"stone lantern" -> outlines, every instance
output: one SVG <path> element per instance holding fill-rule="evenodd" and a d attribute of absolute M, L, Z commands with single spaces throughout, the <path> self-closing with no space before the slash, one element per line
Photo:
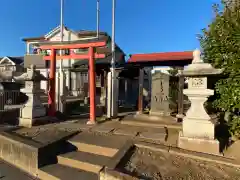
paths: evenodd
<path fill-rule="evenodd" d="M 41 104 L 39 95 L 45 91 L 40 89 L 40 82 L 43 80 L 47 80 L 41 73 L 40 75 L 40 71 L 37 71 L 35 65 L 30 65 L 32 66 L 26 70 L 28 71 L 20 76 L 16 77 L 13 78 L 17 81 L 25 81 L 25 88 L 20 90 L 28 96 L 28 100 L 20 110 L 19 126 L 30 127 L 37 121 L 42 120 L 46 120 L 47 116 L 46 115 L 46 109 L 42 103 Z"/>
<path fill-rule="evenodd" d="M 191 108 L 187 111 L 186 115 L 183 119 L 182 130 L 179 134 L 179 138 L 178 145 L 181 148 L 196 151 L 208 153 L 213 154 L 219 154 L 219 142 L 214 138 L 215 124 L 211 120 L 210 116 L 207 113 L 204 107 L 204 102 L 206 102 L 209 96 L 214 95 L 214 90 L 207 89 L 207 77 L 212 75 L 216 75 L 222 73 L 223 69 L 217 69 L 213 68 L 211 64 L 204 63 L 200 56 L 200 51 L 196 49 L 193 53 L 193 59 L 192 63 L 183 70 L 183 75 L 188 78 L 188 89 L 184 89 L 183 93 L 186 95 L 191 102 Z"/>

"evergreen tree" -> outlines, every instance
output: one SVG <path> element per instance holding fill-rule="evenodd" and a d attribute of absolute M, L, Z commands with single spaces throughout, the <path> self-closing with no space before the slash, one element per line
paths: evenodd
<path fill-rule="evenodd" d="M 216 84 L 215 89 L 217 94 L 216 99 L 213 104 L 217 108 L 222 111 L 226 112 L 230 112 L 233 116 L 232 120 L 228 122 L 230 127 L 230 133 L 236 137 L 240 137 L 240 117 L 239 113 L 240 103 L 240 3 L 236 3 L 239 1 L 229 1 L 224 0 L 221 4 L 215 4 L 213 7 L 215 14 L 215 18 L 211 24 L 207 28 L 203 29 L 203 33 L 200 37 L 200 41 L 203 53 L 204 61 L 211 63 L 214 67 L 219 68 L 224 68 L 223 78 L 220 79 Z"/>

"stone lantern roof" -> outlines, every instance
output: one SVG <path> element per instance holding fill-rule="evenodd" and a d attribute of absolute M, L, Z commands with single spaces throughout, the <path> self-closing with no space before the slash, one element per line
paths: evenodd
<path fill-rule="evenodd" d="M 207 63 L 204 62 L 201 57 L 201 53 L 200 50 L 196 49 L 193 53 L 193 59 L 192 63 L 185 68 L 182 72 L 183 75 L 186 76 L 206 76 L 220 74 L 223 72 L 223 69 L 215 69 L 211 64 Z"/>
<path fill-rule="evenodd" d="M 27 72 L 22 74 L 22 75 L 15 77 L 14 78 L 15 80 L 20 81 L 38 81 L 47 80 L 47 78 L 42 75 L 39 70 L 36 70 L 36 66 L 35 65 L 31 65 L 31 67 L 27 69 Z"/>

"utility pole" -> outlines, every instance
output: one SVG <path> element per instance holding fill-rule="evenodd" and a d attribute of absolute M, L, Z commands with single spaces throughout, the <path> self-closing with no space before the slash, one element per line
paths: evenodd
<path fill-rule="evenodd" d="M 63 12 L 64 6 L 63 8 L 64 4 L 64 0 L 60 0 L 60 5 L 61 3 L 60 8 L 60 42 L 63 42 L 63 27 L 64 29 L 63 20 Z M 60 69 L 60 71 L 62 71 L 62 67 L 63 61 L 61 58 Z M 62 49 L 60 52 L 61 56 L 62 54 Z"/>
<path fill-rule="evenodd" d="M 60 65 L 57 78 L 58 83 L 56 84 L 58 85 L 57 89 L 58 93 L 57 97 L 58 111 L 64 113 L 65 99 L 66 80 L 64 71 L 63 70 L 63 59 L 60 60 Z M 60 0 L 60 42 L 63 42 L 64 34 L 64 17 L 63 19 L 64 13 L 64 0 Z M 60 50 L 60 55 L 63 55 L 63 50 Z"/>
<path fill-rule="evenodd" d="M 99 30 L 100 28 L 99 29 L 100 23 L 99 25 L 100 19 L 100 0 L 97 0 L 97 38 L 99 38 Z"/>
<path fill-rule="evenodd" d="M 111 51 L 112 53 L 111 68 L 112 72 L 111 73 L 111 81 L 112 79 L 111 86 L 112 84 L 111 89 L 111 116 L 113 117 L 115 116 L 116 106 L 116 102 L 117 104 L 116 100 L 115 96 L 114 96 L 116 92 L 115 91 L 116 78 L 115 65 L 116 61 L 115 56 L 115 14 L 116 4 L 116 0 L 112 0 L 112 42 L 111 49 L 112 47 Z"/>

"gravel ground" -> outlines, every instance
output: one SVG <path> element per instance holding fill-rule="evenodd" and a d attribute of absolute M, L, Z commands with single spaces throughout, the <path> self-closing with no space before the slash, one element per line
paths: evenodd
<path fill-rule="evenodd" d="M 178 156 L 172 155 L 168 153 L 158 152 L 153 152 L 146 149 L 138 148 L 133 151 L 133 153 L 125 165 L 121 165 L 124 172 L 127 172 L 141 179 L 148 180 L 240 180 L 240 169 L 222 165 L 197 160 L 183 157 L 184 156 Z"/>

